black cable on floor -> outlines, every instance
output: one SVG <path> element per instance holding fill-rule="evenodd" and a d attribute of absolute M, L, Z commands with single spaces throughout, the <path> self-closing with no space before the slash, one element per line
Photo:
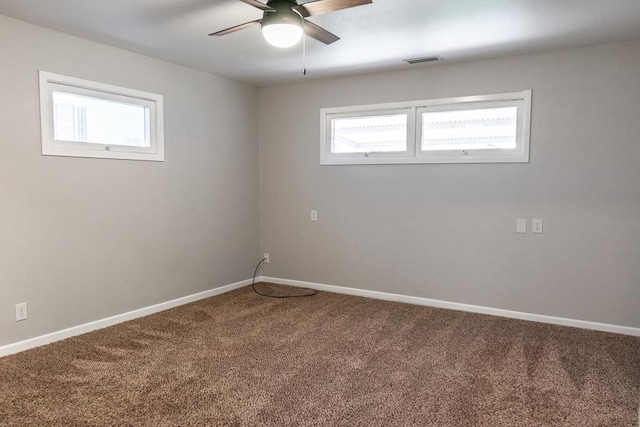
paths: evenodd
<path fill-rule="evenodd" d="M 270 295 L 259 292 L 256 288 L 255 280 L 258 270 L 261 265 L 267 258 L 263 258 L 257 265 L 253 275 L 252 286 L 253 292 L 259 295 L 264 297 L 275 298 L 289 298 L 304 297 L 308 297 L 316 295 L 317 291 L 312 289 L 304 288 L 301 290 L 308 291 L 308 293 L 296 295 Z"/>

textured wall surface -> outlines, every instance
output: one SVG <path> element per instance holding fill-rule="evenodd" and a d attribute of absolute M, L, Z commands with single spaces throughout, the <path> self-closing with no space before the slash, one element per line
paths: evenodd
<path fill-rule="evenodd" d="M 257 88 L 0 16 L 0 275 L 0 345 L 10 343 L 239 281 L 249 278 L 259 253 L 259 185 L 258 92 Z M 164 95 L 166 159 L 163 163 L 41 156 L 38 69 Z M 15 323 L 14 304 L 28 301 L 29 320 Z"/>
<path fill-rule="evenodd" d="M 416 67 L 406 71 L 365 75 L 265 88 L 260 91 L 261 154 L 261 249 L 272 257 L 262 273 L 269 276 L 417 296 L 462 303 L 640 328 L 640 69 L 640 42 L 622 43 L 475 62 Z M 454 164 L 319 166 L 319 109 L 329 107 L 509 92 L 527 89 L 533 90 L 530 164 Z M 516 218 L 528 218 L 529 233 L 522 235 L 515 233 Z M 530 234 L 532 218 L 544 219 L 544 234 Z M 318 209 L 319 222 L 309 222 L 309 210 Z"/>

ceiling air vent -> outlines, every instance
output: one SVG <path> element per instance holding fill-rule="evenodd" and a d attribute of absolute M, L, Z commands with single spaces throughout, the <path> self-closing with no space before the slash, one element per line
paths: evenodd
<path fill-rule="evenodd" d="M 434 56 L 430 57 L 425 57 L 409 59 L 402 60 L 405 62 L 412 65 L 426 63 L 442 61 L 443 60 L 441 57 L 437 56 Z"/>

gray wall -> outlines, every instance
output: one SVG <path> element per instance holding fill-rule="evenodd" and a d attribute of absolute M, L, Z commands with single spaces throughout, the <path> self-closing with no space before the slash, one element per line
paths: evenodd
<path fill-rule="evenodd" d="M 258 92 L 256 88 L 0 16 L 0 346 L 35 336 L 250 278 L 259 250 L 259 183 Z M 38 69 L 158 93 L 164 95 L 166 160 L 162 163 L 41 156 L 39 116 Z M 29 320 L 15 323 L 14 304 L 28 301 Z"/>
<path fill-rule="evenodd" d="M 317 81 L 260 89 L 261 155 L 261 250 L 270 253 L 271 264 L 264 268 L 263 275 L 407 295 L 640 328 L 640 106 L 640 42 L 623 43 L 468 63 L 415 67 L 410 70 Z M 319 166 L 319 108 L 515 91 L 533 89 L 530 164 Z M 519 235 L 515 233 L 516 218 L 543 218 L 544 235 Z M 309 221 L 309 209 L 318 209 L 319 222 Z"/>
<path fill-rule="evenodd" d="M 408 71 L 375 74 L 257 89 L 246 85 L 0 16 L 0 311 L 0 346 L 249 278 L 260 251 L 271 253 L 271 263 L 262 269 L 265 275 L 636 327 L 640 327 L 640 81 L 640 41 L 470 63 L 416 67 Z M 319 108 L 533 89 L 531 160 L 529 164 L 319 166 Z M 37 73 L 38 69 L 164 94 L 165 106 L 166 162 L 160 163 L 41 156 Z M 544 218 L 543 235 L 516 235 L 515 218 Z M 28 301 L 30 319 L 15 323 L 14 303 Z M 319 222 L 309 222 L 309 209 L 319 210 Z"/>

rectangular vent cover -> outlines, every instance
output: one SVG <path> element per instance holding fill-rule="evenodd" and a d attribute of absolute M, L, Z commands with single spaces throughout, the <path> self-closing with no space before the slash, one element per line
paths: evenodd
<path fill-rule="evenodd" d="M 404 62 L 408 62 L 407 63 L 412 65 L 424 63 L 435 62 L 442 61 L 442 58 L 438 56 L 433 56 L 431 57 L 426 57 L 409 59 L 405 59 Z"/>

